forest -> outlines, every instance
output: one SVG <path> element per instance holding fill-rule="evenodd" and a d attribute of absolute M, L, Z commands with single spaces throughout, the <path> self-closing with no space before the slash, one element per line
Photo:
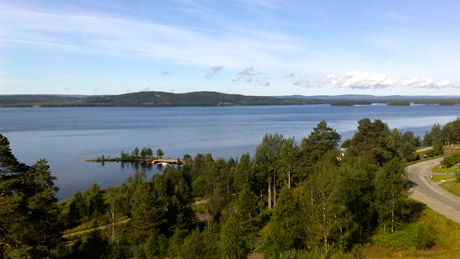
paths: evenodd
<path fill-rule="evenodd" d="M 114 107 L 124 107 L 139 106 L 146 107 L 169 106 L 230 106 L 253 105 L 299 105 L 328 104 L 334 106 L 372 105 L 374 103 L 385 103 L 389 105 L 404 106 L 408 106 L 412 103 L 430 105 L 455 105 L 460 104 L 460 97 L 456 96 L 382 96 L 360 95 L 324 96 L 249 96 L 238 94 L 230 94 L 206 91 L 200 92 L 176 93 L 153 91 L 137 92 L 117 95 L 83 96 L 49 95 L 0 95 L 0 107 L 99 107 L 103 106 Z"/>
<path fill-rule="evenodd" d="M 86 191 L 76 192 L 70 200 L 58 202 L 54 194 L 58 191 L 46 160 L 40 160 L 31 166 L 19 162 L 12 153 L 7 138 L 0 134 L 0 258 L 245 258 L 252 253 L 262 253 L 268 258 L 359 258 L 359 246 L 368 243 L 374 235 L 384 233 L 391 235 L 416 220 L 425 206 L 408 198 L 409 182 L 405 168 L 408 162 L 423 159 L 415 150 L 422 146 L 434 146 L 427 156 L 442 155 L 443 146 L 460 142 L 460 118 L 441 127 L 438 123 L 421 139 L 409 131 L 403 133 L 395 129 L 391 130 L 382 120 L 361 119 L 354 137 L 342 142 L 339 134 L 322 121 L 300 141 L 275 133 L 267 133 L 257 147 L 252 158 L 247 152 L 238 159 L 214 159 L 211 154 L 184 155 L 182 165 L 166 167 L 163 172 L 148 179 L 141 170 L 118 186 L 102 189 L 96 184 Z M 417 223 L 405 240 L 417 250 L 435 246 L 436 240 L 429 226 Z M 89 226 L 107 226 L 100 230 L 72 236 L 72 233 Z"/>

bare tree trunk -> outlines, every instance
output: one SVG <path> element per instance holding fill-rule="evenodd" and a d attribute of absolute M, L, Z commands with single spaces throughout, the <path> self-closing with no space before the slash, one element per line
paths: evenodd
<path fill-rule="evenodd" d="M 273 181 L 274 183 L 273 189 L 274 191 L 273 199 L 274 201 L 273 206 L 275 206 L 277 201 L 277 197 L 276 184 L 276 171 L 274 177 Z"/>
<path fill-rule="evenodd" d="M 268 182 L 268 205 L 269 209 L 272 209 L 271 196 L 271 180 L 269 177 Z"/>
<path fill-rule="evenodd" d="M 116 240 L 115 239 L 115 232 L 114 228 L 115 222 L 115 212 L 113 208 L 109 209 L 111 210 L 112 222 L 112 241 Z"/>
<path fill-rule="evenodd" d="M 392 209 L 392 212 L 391 225 L 392 223 L 391 228 L 391 233 L 394 233 L 394 209 Z"/>
<path fill-rule="evenodd" d="M 290 191 L 291 185 L 291 170 L 289 166 L 288 171 L 288 188 Z"/>

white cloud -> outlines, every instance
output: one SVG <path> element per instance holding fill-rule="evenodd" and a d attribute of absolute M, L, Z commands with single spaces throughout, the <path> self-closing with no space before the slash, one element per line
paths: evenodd
<path fill-rule="evenodd" d="M 259 84 L 261 86 L 270 86 L 270 84 L 269 80 L 265 78 L 266 79 L 261 80 Z"/>
<path fill-rule="evenodd" d="M 284 78 L 291 78 L 295 76 L 296 75 L 292 72 L 288 73 L 287 76 L 286 74 Z"/>
<path fill-rule="evenodd" d="M 219 73 L 223 68 L 223 66 L 213 66 L 215 67 L 211 67 L 207 73 L 205 77 L 206 78 L 211 78 Z"/>
<path fill-rule="evenodd" d="M 365 72 L 357 70 L 353 70 L 345 76 L 335 81 L 335 78 L 331 79 L 330 81 L 333 86 L 345 88 L 371 89 L 381 88 L 385 88 L 389 87 L 394 86 L 398 83 L 398 80 L 389 77 L 382 73 L 369 72 Z"/>
<path fill-rule="evenodd" d="M 379 89 L 393 87 L 400 87 L 427 88 L 444 88 L 449 87 L 458 88 L 460 86 L 450 80 L 442 80 L 437 83 L 434 79 L 424 78 L 414 78 L 402 81 L 389 77 L 382 73 L 369 72 L 365 72 L 357 70 L 354 70 L 349 73 L 341 77 L 334 75 L 328 75 L 323 78 L 314 80 L 306 76 L 300 76 L 293 79 L 292 84 L 303 87 L 317 87 L 330 86 L 338 88 L 365 89 Z"/>
<path fill-rule="evenodd" d="M 246 77 L 246 81 L 248 82 L 252 82 L 253 78 L 253 76 L 260 74 L 261 73 L 253 73 L 254 69 L 253 67 L 248 67 L 238 73 L 237 76 L 231 81 L 238 81 L 244 77 Z"/>
<path fill-rule="evenodd" d="M 439 82 L 438 81 L 437 86 L 442 88 L 443 87 L 449 87 L 449 86 L 453 87 L 454 85 L 452 81 L 450 80 L 443 80 Z"/>
<path fill-rule="evenodd" d="M 450 80 L 442 80 L 438 82 L 437 83 L 434 79 L 424 78 L 413 78 L 408 80 L 404 80 L 401 84 L 401 85 L 409 87 L 420 88 L 440 88 L 453 87 L 457 87 L 455 83 L 454 83 Z"/>
<path fill-rule="evenodd" d="M 142 92 L 150 91 L 150 87 L 145 87 L 141 89 L 141 93 Z"/>
<path fill-rule="evenodd" d="M 335 75 L 329 75 L 321 79 L 316 80 L 312 80 L 309 78 L 304 76 L 298 77 L 293 80 L 293 84 L 304 87 L 320 87 L 324 86 L 329 85 L 333 87 L 343 88 L 362 89 L 370 89 L 385 88 L 389 87 L 394 86 L 398 83 L 398 80 L 389 77 L 382 73 L 366 72 L 361 71 L 357 70 L 354 70 L 342 77 L 339 77 Z"/>

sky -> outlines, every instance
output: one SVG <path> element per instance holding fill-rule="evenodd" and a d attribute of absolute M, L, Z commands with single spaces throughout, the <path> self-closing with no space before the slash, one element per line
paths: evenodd
<path fill-rule="evenodd" d="M 224 93 L 267 96 L 278 95 L 330 95 L 353 94 L 391 95 L 460 95 L 460 1 L 388 0 L 377 1 L 322 0 L 314 1 L 266 0 L 236 0 L 232 1 L 184 0 L 159 1 L 123 0 L 1 0 L 0 5 L 0 94 L 56 94 L 107 95 L 146 91 L 161 91 L 179 93 L 198 91 L 215 91 Z"/>

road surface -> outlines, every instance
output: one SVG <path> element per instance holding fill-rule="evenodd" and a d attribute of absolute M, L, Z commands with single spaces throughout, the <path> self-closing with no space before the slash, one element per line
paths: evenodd
<path fill-rule="evenodd" d="M 445 190 L 440 187 L 430 179 L 431 173 L 432 175 L 431 169 L 435 166 L 439 164 L 442 158 L 437 158 L 439 159 L 430 160 L 414 164 L 407 168 L 413 187 L 410 197 L 425 204 L 430 208 L 437 212 L 458 223 L 460 223 L 460 197 L 454 195 Z"/>

